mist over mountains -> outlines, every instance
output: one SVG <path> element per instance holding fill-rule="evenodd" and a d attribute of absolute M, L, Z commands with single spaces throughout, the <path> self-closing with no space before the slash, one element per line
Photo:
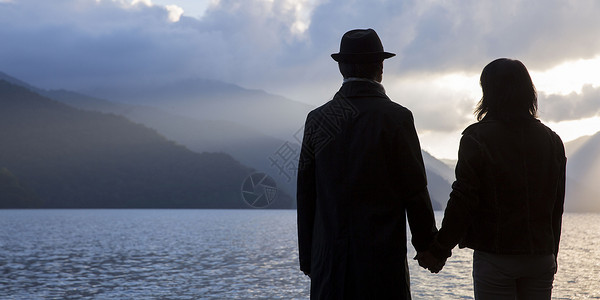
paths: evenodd
<path fill-rule="evenodd" d="M 314 107 L 279 96 L 269 94 L 263 91 L 249 90 L 233 85 L 211 80 L 194 79 L 173 84 L 139 87 L 119 87 L 90 89 L 85 92 L 96 96 L 96 101 L 83 101 L 70 99 L 53 91 L 51 97 L 82 109 L 94 109 L 116 113 L 155 129 L 167 137 L 197 152 L 210 151 L 222 151 L 230 154 L 241 162 L 268 174 L 276 180 L 279 188 L 293 195 L 296 191 L 294 169 L 300 149 L 303 126 L 306 116 Z M 446 199 L 450 191 L 450 184 L 453 179 L 453 170 L 443 163 L 427 153 L 423 152 L 434 208 L 441 209 L 445 206 Z M 97 97 L 119 102 L 108 105 Z M 286 159 L 280 156 L 282 151 L 287 151 L 292 155 Z M 85 104 L 102 101 L 103 105 L 93 105 Z M 144 105 L 131 105 L 131 103 L 144 103 Z M 115 105 L 121 107 L 115 110 Z"/>
<path fill-rule="evenodd" d="M 239 123 L 226 120 L 214 119 L 221 117 L 220 108 L 207 113 L 210 117 L 206 120 L 198 116 L 192 117 L 179 114 L 151 106 L 113 102 L 75 92 L 63 90 L 39 90 L 39 93 L 57 101 L 85 110 L 96 111 L 121 115 L 134 122 L 142 124 L 155 130 L 160 134 L 177 143 L 185 146 L 195 152 L 223 152 L 231 155 L 240 162 L 256 170 L 267 174 L 276 181 L 278 188 L 290 195 L 294 195 L 296 190 L 293 166 L 299 152 L 300 142 L 293 134 L 302 130 L 302 124 L 292 132 L 287 135 L 290 140 L 281 139 L 263 133 L 253 127 L 260 115 L 243 118 Z M 296 122 L 288 122 L 279 127 L 276 120 L 270 119 L 270 123 L 264 122 L 274 129 L 268 132 L 276 136 L 275 130 L 281 130 L 288 124 L 288 130 L 296 126 Z M 277 155 L 278 151 L 285 148 L 293 152 L 285 161 Z M 180 106 L 178 98 L 167 98 L 162 102 L 175 106 Z M 296 111 L 289 108 L 285 109 L 297 115 L 293 120 L 299 120 L 304 110 Z M 282 171 L 276 165 L 282 165 L 286 168 Z M 205 93 L 197 97 L 206 97 Z M 277 157 L 279 162 L 273 162 Z M 263 102 L 262 106 L 269 106 Z M 285 167 L 289 163 L 291 167 Z"/>
<path fill-rule="evenodd" d="M 79 110 L 44 97 L 25 88 L 0 80 L 0 184 L 0 207 L 98 208 L 245 208 L 249 207 L 241 198 L 241 186 L 245 178 L 254 171 L 241 164 L 225 153 L 196 153 L 161 136 L 153 130 L 118 115 Z M 293 200 L 281 191 L 272 208 L 293 208 Z"/>
<path fill-rule="evenodd" d="M 210 151 L 222 151 L 230 154 L 241 162 L 268 174 L 277 181 L 278 187 L 293 195 L 296 191 L 294 167 L 299 154 L 304 120 L 307 114 L 313 107 L 279 96 L 271 95 L 262 91 L 244 89 L 233 85 L 207 80 L 196 79 L 175 84 L 144 88 L 136 91 L 133 87 L 89 90 L 99 96 L 120 100 L 119 104 L 89 105 L 81 101 L 68 101 L 66 95 L 58 95 L 55 90 L 51 96 L 56 99 L 83 109 L 98 109 L 123 115 L 130 119 L 148 126 L 169 138 L 197 152 Z M 450 190 L 450 183 L 453 177 L 453 171 L 441 162 L 424 151 L 425 165 L 432 166 L 427 169 L 431 195 L 436 209 L 442 209 Z M 122 103 L 132 103 L 150 103 L 152 107 Z M 283 150 L 291 154 L 287 159 L 280 155 Z M 115 105 L 121 107 L 115 111 Z"/>
<path fill-rule="evenodd" d="M 207 89 L 199 88 L 204 83 L 196 81 L 199 85 L 190 89 L 186 95 L 180 90 L 172 93 L 182 98 L 167 97 L 170 93 L 161 92 L 162 96 L 156 91 L 135 93 L 129 89 L 121 90 L 117 88 L 111 92 L 112 96 L 124 102 L 111 101 L 77 92 L 64 90 L 43 90 L 5 74 L 0 74 L 1 78 L 51 99 L 83 110 L 115 114 L 154 130 L 159 134 L 197 153 L 212 152 L 220 152 L 232 155 L 234 159 L 253 169 L 267 174 L 276 181 L 277 188 L 287 195 L 295 195 L 295 167 L 299 153 L 304 119 L 307 113 L 312 107 L 289 100 L 279 96 L 257 97 L 267 93 L 258 91 L 248 90 L 226 84 L 218 84 Z M 446 167 L 445 176 L 437 174 L 445 165 L 424 152 L 426 164 L 438 165 L 438 168 L 428 168 L 430 187 L 435 209 L 441 209 L 449 192 L 450 186 L 448 175 L 452 170 Z M 234 112 L 241 115 L 248 110 L 247 117 L 233 121 L 227 120 L 233 116 L 230 112 L 232 106 L 228 101 L 240 105 Z M 144 102 L 146 98 L 155 105 L 131 104 L 137 102 Z M 188 114 L 177 114 L 176 106 Z M 274 115 L 285 116 L 285 120 L 270 117 Z M 193 114 L 196 109 L 202 110 L 202 114 Z M 287 138 L 277 138 L 276 135 L 287 135 Z M 294 207 L 294 204 L 285 203 L 285 207 Z M 214 104 L 204 106 L 205 101 Z M 260 126 L 254 126 L 262 119 Z M 254 110 L 247 109 L 249 104 Z M 176 86 L 180 89 L 185 84 Z M 125 103 L 125 99 L 133 99 Z"/>
<path fill-rule="evenodd" d="M 583 212 L 600 211 L 600 185 L 598 185 L 598 178 L 600 178 L 600 132 L 590 136 L 582 137 L 566 144 L 567 154 L 567 174 L 566 211 L 576 211 Z"/>
<path fill-rule="evenodd" d="M 175 147 L 179 147 L 200 156 L 208 156 L 211 151 L 237 162 L 243 171 L 239 172 L 230 189 L 239 191 L 242 173 L 246 175 L 252 171 L 264 172 L 274 180 L 284 199 L 276 207 L 295 208 L 293 197 L 295 193 L 295 168 L 300 146 L 304 119 L 312 107 L 283 97 L 216 81 L 196 79 L 176 83 L 138 87 L 107 87 L 91 89 L 84 93 L 65 90 L 42 90 L 0 72 L 0 78 L 47 98 L 78 109 L 82 112 L 107 113 L 150 131 Z M 569 160 L 567 210 L 574 211 L 600 210 L 594 197 L 597 192 L 588 176 L 584 176 L 580 170 L 597 174 L 589 163 L 600 148 L 594 141 L 600 139 L 597 134 L 593 137 L 584 138 L 566 144 Z M 454 168 L 423 151 L 423 157 L 427 172 L 430 193 L 435 209 L 443 209 L 451 189 L 450 185 L 454 178 Z M 0 185 L 4 176 L 6 182 L 12 182 L 13 192 L 27 184 L 27 180 L 15 175 L 10 167 L 6 172 L 0 172 Z M 36 118 L 33 112 L 29 117 Z M 36 203 L 33 198 L 29 203 Z"/>
<path fill-rule="evenodd" d="M 171 83 L 149 84 L 137 86 L 117 86 L 101 87 L 80 91 L 84 94 L 120 103 L 151 106 L 167 112 L 200 120 L 225 121 L 233 122 L 255 130 L 264 134 L 284 140 L 291 139 L 294 133 L 302 128 L 307 113 L 315 107 L 259 90 L 246 89 L 235 85 L 207 79 L 191 79 Z M 212 134 L 218 135 L 219 131 Z"/>

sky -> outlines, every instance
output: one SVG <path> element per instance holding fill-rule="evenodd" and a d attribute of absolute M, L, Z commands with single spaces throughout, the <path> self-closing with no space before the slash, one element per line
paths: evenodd
<path fill-rule="evenodd" d="M 378 32 L 386 50 L 398 55 L 385 61 L 383 83 L 390 98 L 413 111 L 422 147 L 438 158 L 456 159 L 461 130 L 475 121 L 472 111 L 481 95 L 478 79 L 481 71 L 486 64 L 499 57 L 519 59 L 526 65 L 538 90 L 540 119 L 558 133 L 565 142 L 600 131 L 600 1 L 591 0 L 317 0 L 124 0 L 0 0 L 0 71 L 42 88 L 83 90 L 102 85 L 120 85 L 176 81 L 191 78 L 215 79 L 253 89 L 259 89 L 317 106 L 329 100 L 341 84 L 341 76 L 329 54 L 338 52 L 340 38 L 348 29 L 373 28 Z"/>

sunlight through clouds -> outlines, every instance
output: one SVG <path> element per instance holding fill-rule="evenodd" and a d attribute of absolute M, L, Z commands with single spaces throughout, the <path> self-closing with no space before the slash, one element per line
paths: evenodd
<path fill-rule="evenodd" d="M 473 119 L 472 111 L 475 104 L 481 97 L 481 93 L 478 87 L 478 78 L 460 74 L 450 74 L 441 76 L 437 74 L 396 77 L 391 74 L 386 76 L 384 70 L 384 85 L 390 98 L 395 101 L 415 112 L 419 112 L 415 119 L 416 126 L 420 133 L 431 132 L 450 132 L 461 129 L 468 125 Z"/>
<path fill-rule="evenodd" d="M 149 7 L 153 6 L 153 5 L 151 0 L 132 0 L 131 3 L 132 6 L 134 6 L 140 3 L 145 5 Z"/>
<path fill-rule="evenodd" d="M 573 61 L 564 62 L 548 70 L 542 71 L 532 71 L 531 75 L 538 91 L 542 91 L 547 94 L 555 94 L 566 95 L 573 92 L 581 94 L 583 86 L 587 84 L 596 87 L 600 87 L 600 56 L 591 59 L 584 59 Z"/>
<path fill-rule="evenodd" d="M 183 15 L 184 11 L 182 8 L 176 5 L 167 5 L 164 7 L 168 10 L 169 14 L 169 20 L 172 22 L 177 22 L 179 21 L 181 16 Z"/>
<path fill-rule="evenodd" d="M 571 141 L 578 138 L 582 136 L 592 135 L 600 131 L 600 116 L 576 120 L 557 122 L 552 122 L 544 121 L 543 115 L 541 118 L 545 123 L 549 127 L 557 133 L 561 138 L 565 142 Z"/>

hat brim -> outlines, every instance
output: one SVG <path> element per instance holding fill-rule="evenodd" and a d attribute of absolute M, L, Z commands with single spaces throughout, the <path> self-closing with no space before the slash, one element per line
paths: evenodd
<path fill-rule="evenodd" d="M 335 53 L 330 55 L 334 60 L 338 62 L 349 63 L 372 63 L 382 61 L 385 59 L 391 58 L 397 54 L 386 52 L 374 52 L 370 53 Z"/>

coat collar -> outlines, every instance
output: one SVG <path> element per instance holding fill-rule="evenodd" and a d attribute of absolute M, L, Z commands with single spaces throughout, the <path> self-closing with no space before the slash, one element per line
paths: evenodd
<path fill-rule="evenodd" d="M 386 94 L 383 85 L 375 81 L 365 79 L 357 78 L 350 78 L 345 80 L 342 86 L 338 92 L 345 97 L 377 97 L 382 98 L 389 99 Z"/>

